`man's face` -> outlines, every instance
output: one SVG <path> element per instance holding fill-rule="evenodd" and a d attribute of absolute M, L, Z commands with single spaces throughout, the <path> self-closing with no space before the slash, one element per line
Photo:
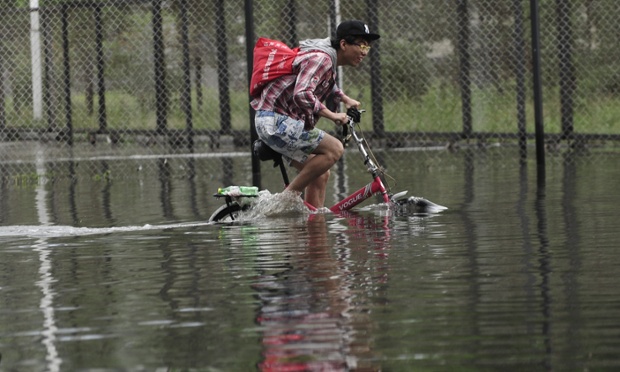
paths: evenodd
<path fill-rule="evenodd" d="M 344 53 L 344 61 L 343 65 L 358 66 L 362 61 L 366 57 L 370 50 L 370 45 L 368 41 L 361 38 L 356 38 L 352 43 L 348 43 L 344 40 L 341 40 L 341 48 Z"/>

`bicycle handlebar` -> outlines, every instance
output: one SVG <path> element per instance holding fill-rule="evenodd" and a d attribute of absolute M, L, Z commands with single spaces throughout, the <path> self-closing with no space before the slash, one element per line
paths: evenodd
<path fill-rule="evenodd" d="M 355 123 L 359 123 L 360 120 L 355 121 L 354 117 L 361 118 L 361 114 L 365 112 L 365 110 L 359 110 L 353 106 L 347 110 L 347 123 L 343 124 L 342 137 L 342 142 L 345 147 L 351 137 L 351 134 L 349 134 L 349 126 L 353 131 Z"/>

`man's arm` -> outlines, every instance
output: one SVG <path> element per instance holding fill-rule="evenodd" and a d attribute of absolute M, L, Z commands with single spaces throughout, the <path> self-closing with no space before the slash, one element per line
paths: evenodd
<path fill-rule="evenodd" d="M 360 102 L 349 97 L 343 93 L 341 99 L 347 109 L 353 107 L 360 109 L 361 104 Z"/>
<path fill-rule="evenodd" d="M 316 52 L 304 59 L 299 65 L 299 72 L 297 76 L 293 97 L 296 106 L 302 111 L 307 120 L 312 120 L 315 114 L 333 120 L 333 112 L 327 109 L 325 105 L 321 102 L 315 93 L 319 85 L 324 83 L 332 78 L 332 62 L 330 57 L 326 54 L 321 52 Z"/>

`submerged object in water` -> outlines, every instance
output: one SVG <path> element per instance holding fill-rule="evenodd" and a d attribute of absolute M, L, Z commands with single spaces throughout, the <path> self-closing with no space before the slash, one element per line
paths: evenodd
<path fill-rule="evenodd" d="M 447 207 L 437 204 L 422 197 L 411 196 L 411 197 L 395 200 L 394 203 L 399 208 L 399 212 L 407 213 L 424 214 L 429 214 L 438 213 L 448 209 Z"/>

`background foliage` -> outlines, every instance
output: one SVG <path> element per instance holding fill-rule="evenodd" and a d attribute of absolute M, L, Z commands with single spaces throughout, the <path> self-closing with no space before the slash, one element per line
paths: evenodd
<path fill-rule="evenodd" d="M 256 2 L 235 0 L 113 1 L 40 1 L 37 13 L 40 18 L 41 61 L 34 61 L 42 69 L 44 114 L 38 118 L 33 116 L 31 33 L 33 13 L 27 1 L 0 1 L 0 141 L 27 141 L 53 138 L 62 143 L 103 143 L 145 145 L 138 151 L 161 152 L 211 151 L 230 143 L 245 147 L 250 137 L 250 112 L 247 92 L 248 26 L 252 35 L 276 38 L 295 46 L 302 39 L 330 36 L 338 19 L 363 19 L 383 36 L 359 69 L 343 68 L 343 88 L 363 103 L 368 113 L 363 124 L 383 146 L 465 145 L 473 142 L 509 144 L 524 136 L 532 138 L 534 131 L 532 91 L 532 59 L 529 0 L 414 1 L 392 0 L 370 1 L 309 1 L 277 0 Z M 545 132 L 554 148 L 574 148 L 576 143 L 593 148 L 616 146 L 620 130 L 620 104 L 619 28 L 620 4 L 614 0 L 544 0 L 540 2 L 542 76 Z M 325 121 L 320 125 L 329 131 L 335 128 Z M 102 30 L 98 44 L 97 26 Z"/>

